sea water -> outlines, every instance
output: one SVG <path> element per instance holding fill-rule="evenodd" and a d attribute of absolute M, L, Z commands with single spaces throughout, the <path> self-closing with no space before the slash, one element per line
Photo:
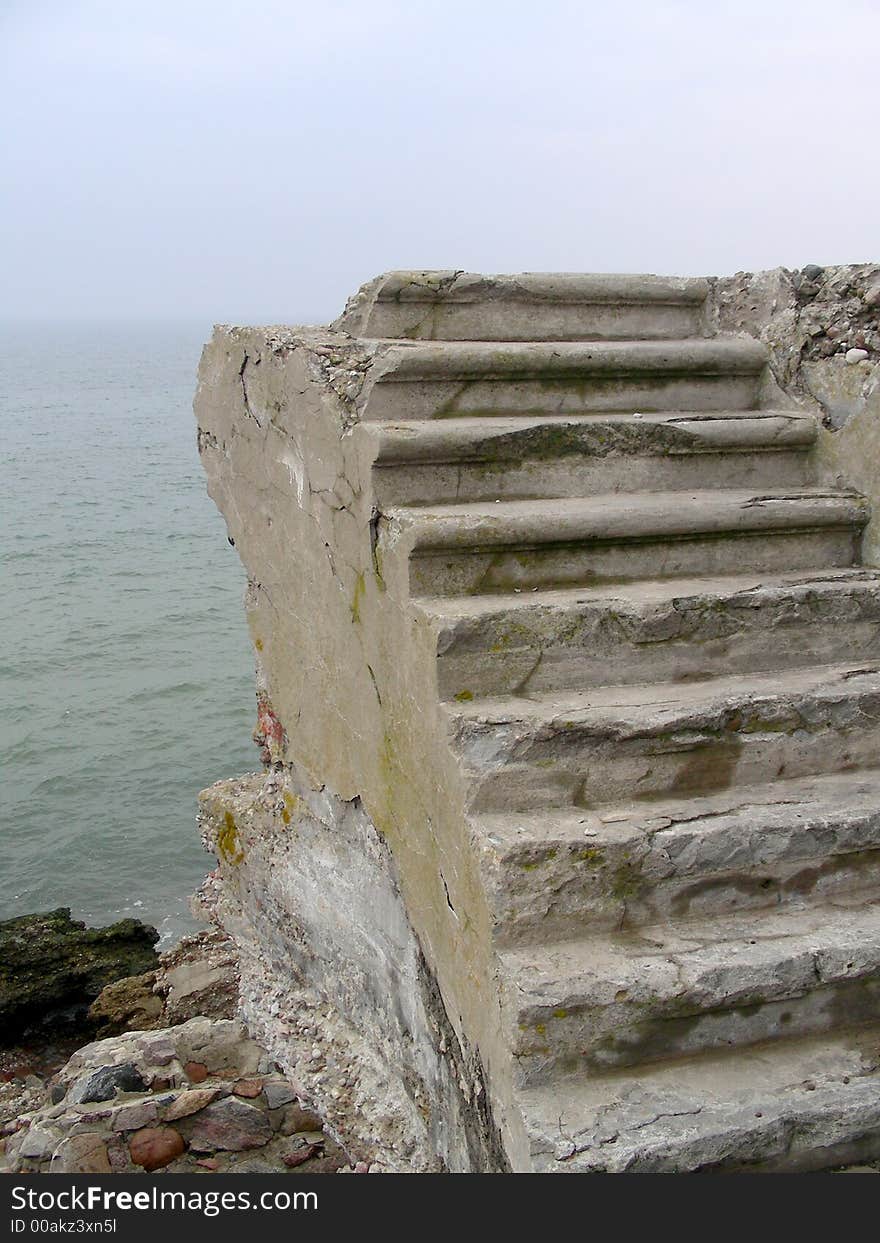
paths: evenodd
<path fill-rule="evenodd" d="M 166 941 L 192 925 L 186 901 L 213 862 L 201 849 L 196 827 L 196 794 L 204 785 L 260 766 L 251 738 L 254 710 L 252 659 L 242 609 L 243 571 L 206 489 L 196 449 L 192 404 L 199 353 L 209 325 L 4 325 L 0 331 L 0 458 L 2 462 L 0 582 L 0 918 L 64 905 L 93 925 L 132 915 L 157 925 Z"/>

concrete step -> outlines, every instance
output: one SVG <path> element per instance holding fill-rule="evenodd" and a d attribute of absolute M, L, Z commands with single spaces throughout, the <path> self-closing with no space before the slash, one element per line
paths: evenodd
<path fill-rule="evenodd" d="M 625 801 L 591 810 L 565 808 L 526 812 L 486 814 L 472 820 L 498 945 L 513 945 L 581 937 L 592 932 L 711 917 L 828 900 L 851 891 L 880 890 L 880 769 L 864 769 L 726 790 L 711 796 L 657 800 L 650 803 Z"/>
<path fill-rule="evenodd" d="M 784 1037 L 816 1036 L 844 1025 L 880 1021 L 880 894 L 870 900 L 860 893 L 822 905 L 763 912 L 758 922 L 751 913 L 620 932 L 570 941 L 505 949 L 499 956 L 505 988 L 505 1014 L 521 1084 L 545 1083 L 562 1074 L 588 1074 L 723 1048 L 739 1047 Z"/>
<path fill-rule="evenodd" d="M 335 326 L 359 337 L 465 340 L 559 340 L 684 337 L 703 332 L 703 312 L 709 284 L 703 280 L 652 276 L 526 273 L 515 275 L 486 276 L 458 271 L 403 271 L 386 273 L 358 290 Z"/>
<path fill-rule="evenodd" d="M 880 1158 L 880 1029 L 868 1025 L 818 1039 L 786 1040 L 584 1080 L 568 1079 L 518 1093 L 530 1147 L 527 1167 L 540 1172 L 575 1173 L 809 1172 Z"/>
<path fill-rule="evenodd" d="M 563 415 L 592 411 L 747 410 L 757 406 L 766 363 L 766 349 L 752 338 L 720 337 L 704 340 L 593 342 L 392 342 L 383 347 L 373 366 L 369 389 L 362 400 L 362 418 L 399 421 L 481 415 Z"/>
<path fill-rule="evenodd" d="M 662 683 L 600 687 L 581 692 L 463 702 L 449 707 L 451 740 L 468 775 L 471 811 L 523 811 L 571 805 L 592 810 L 610 802 L 718 793 L 731 787 L 861 767 L 875 763 L 880 745 L 880 666 L 876 665 L 834 665 L 759 674 L 726 676 L 695 684 Z"/>
<path fill-rule="evenodd" d="M 720 412 L 713 416 L 700 412 L 653 413 L 635 418 L 631 415 L 416 420 L 379 424 L 379 447 L 372 478 L 380 507 L 536 497 L 579 496 L 602 493 L 722 487 L 788 488 L 805 486 L 812 481 L 812 465 L 808 453 L 816 438 L 817 426 L 814 417 L 785 411 Z"/>
<path fill-rule="evenodd" d="M 861 568 L 839 570 L 643 581 L 547 591 L 422 599 L 418 605 L 438 626 L 438 686 L 443 700 L 469 699 L 651 681 L 695 681 L 730 673 L 750 673 L 845 661 L 880 659 L 880 572 Z"/>
<path fill-rule="evenodd" d="M 386 515 L 395 541 L 410 549 L 410 587 L 415 596 L 478 594 L 518 589 L 575 586 L 603 580 L 672 577 L 740 571 L 766 572 L 852 565 L 856 558 L 858 534 L 868 517 L 868 503 L 855 493 L 815 488 L 757 494 L 749 490 L 720 489 L 700 491 L 613 494 L 582 498 L 484 502 L 423 508 L 410 507 L 390 509 Z"/>

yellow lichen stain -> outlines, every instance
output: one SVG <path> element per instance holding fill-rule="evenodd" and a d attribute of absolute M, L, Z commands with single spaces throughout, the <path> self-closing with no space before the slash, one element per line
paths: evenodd
<path fill-rule="evenodd" d="M 360 611 L 361 603 L 364 597 L 365 589 L 365 577 L 363 571 L 356 575 L 355 587 L 352 600 L 350 607 L 352 622 L 356 624 L 360 622 Z"/>
<path fill-rule="evenodd" d="M 257 637 L 254 642 L 255 647 L 258 652 L 262 652 L 264 647 L 263 640 Z"/>
<path fill-rule="evenodd" d="M 559 1008 L 553 1011 L 553 1017 L 557 1019 L 563 1019 L 567 1017 L 567 1011 L 563 1008 Z"/>
<path fill-rule="evenodd" d="M 378 757 L 381 786 L 381 803 L 374 809 L 372 817 L 377 828 L 383 836 L 391 842 L 395 840 L 397 832 L 397 819 L 395 813 L 399 791 L 406 786 L 405 770 L 399 759 L 396 741 L 392 733 L 387 728 L 384 732 Z"/>
<path fill-rule="evenodd" d="M 464 689 L 455 694 L 454 699 L 458 702 L 468 702 L 473 700 L 474 696 L 472 690 Z"/>
<path fill-rule="evenodd" d="M 520 867 L 524 870 L 529 871 L 535 869 L 543 863 L 551 861 L 557 856 L 557 852 L 556 848 L 552 848 L 536 859 L 526 862 L 520 863 Z"/>
<path fill-rule="evenodd" d="M 244 853 L 234 818 L 231 812 L 226 811 L 224 815 L 224 824 L 217 834 L 216 842 L 218 851 L 223 861 L 231 865 L 238 865 L 244 860 Z"/>
<path fill-rule="evenodd" d="M 282 808 L 281 815 L 282 820 L 285 825 L 290 825 L 292 814 L 296 811 L 299 803 L 298 797 L 285 789 L 283 796 L 284 807 Z"/>
<path fill-rule="evenodd" d="M 535 1030 L 538 1034 L 543 1035 L 546 1033 L 546 1024 L 536 1024 Z"/>

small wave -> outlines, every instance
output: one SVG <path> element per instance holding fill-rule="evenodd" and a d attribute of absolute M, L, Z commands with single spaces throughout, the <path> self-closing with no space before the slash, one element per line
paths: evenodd
<path fill-rule="evenodd" d="M 204 684 L 191 682 L 183 682 L 156 688 L 143 689 L 134 693 L 128 697 L 128 702 L 134 704 L 183 696 L 194 696 L 203 693 L 205 689 Z"/>

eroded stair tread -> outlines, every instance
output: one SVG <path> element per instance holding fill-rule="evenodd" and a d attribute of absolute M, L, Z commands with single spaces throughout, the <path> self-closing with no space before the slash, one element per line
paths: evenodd
<path fill-rule="evenodd" d="M 868 818 L 877 822 L 880 847 L 880 769 L 861 769 L 849 772 L 823 774 L 726 789 L 711 795 L 601 804 L 589 809 L 564 807 L 510 813 L 487 813 L 470 817 L 481 838 L 500 852 L 542 850 L 569 844 L 589 851 L 643 842 L 647 837 L 655 840 L 678 861 L 679 853 L 722 833 L 739 842 L 741 858 L 754 865 L 779 858 L 780 845 L 772 833 L 797 829 L 802 835 L 804 858 L 821 851 L 821 842 L 810 843 L 810 826 L 845 825 Z M 733 855 L 725 861 L 731 866 L 739 860 Z M 853 840 L 851 849 L 859 849 L 862 843 Z"/>
<path fill-rule="evenodd" d="M 683 578 L 645 579 L 563 588 L 544 588 L 528 591 L 451 597 L 425 596 L 418 599 L 417 607 L 422 611 L 452 623 L 460 620 L 493 618 L 514 610 L 520 613 L 554 610 L 567 611 L 582 603 L 593 606 L 607 603 L 609 607 L 620 605 L 637 611 L 679 601 L 684 603 L 696 599 L 714 597 L 726 599 L 741 595 L 756 599 L 763 593 L 799 594 L 810 591 L 845 594 L 875 590 L 880 583 L 880 572 L 863 566 L 767 573 L 693 576 Z"/>
<path fill-rule="evenodd" d="M 656 340 L 578 341 L 477 341 L 380 339 L 386 371 L 378 378 L 381 384 L 421 379 L 530 378 L 559 380 L 572 375 L 608 374 L 757 375 L 767 363 L 767 349 L 754 338 L 732 336 Z"/>
<path fill-rule="evenodd" d="M 767 409 L 750 411 L 620 413 L 507 417 L 499 415 L 379 423 L 378 464 L 493 458 L 526 454 L 544 455 L 581 452 L 593 454 L 684 451 L 703 452 L 807 447 L 815 441 L 818 425 L 812 416 L 789 411 Z"/>
<path fill-rule="evenodd" d="M 709 285 L 704 279 L 681 280 L 652 276 L 557 274 L 530 274 L 491 276 L 456 271 L 442 272 L 389 272 L 361 289 L 349 302 L 335 326 L 360 337 L 432 340 L 515 340 L 668 339 L 706 335 L 705 306 Z"/>
<path fill-rule="evenodd" d="M 561 1078 L 552 1084 L 523 1089 L 518 1094 L 536 1167 L 548 1172 L 680 1172 L 747 1168 L 761 1163 L 765 1169 L 794 1170 L 823 1169 L 880 1153 L 880 1030 L 868 1027 L 810 1039 L 772 1043 L 648 1067 L 635 1067 L 590 1079 Z"/>
<path fill-rule="evenodd" d="M 867 503 L 857 493 L 825 488 L 800 488 L 786 492 L 758 494 L 750 490 L 713 489 L 702 491 L 615 493 L 583 498 L 572 497 L 530 500 L 490 501 L 390 509 L 387 517 L 414 531 L 415 547 L 420 551 L 510 545 L 535 545 L 590 540 L 620 541 L 676 538 L 723 533 L 777 530 L 807 530 L 832 527 L 860 527 L 868 519 Z"/>
<path fill-rule="evenodd" d="M 676 1018 L 804 994 L 818 987 L 874 975 L 880 966 L 880 894 L 845 894 L 820 906 L 806 904 L 762 912 L 760 920 L 751 912 L 637 928 L 548 944 L 506 948 L 499 954 L 518 1010 L 534 1014 L 549 1009 L 565 1018 L 570 1010 L 611 1007 L 623 1014 L 632 1010 L 662 1012 L 672 1003 Z"/>
<path fill-rule="evenodd" d="M 664 729 L 673 729 L 676 716 L 691 722 L 703 714 L 715 716 L 724 709 L 732 713 L 750 706 L 783 702 L 788 698 L 812 697 L 839 700 L 851 695 L 880 692 L 880 663 L 868 662 L 774 671 L 747 676 L 736 674 L 692 683 L 664 682 L 599 686 L 583 692 L 570 691 L 524 697 L 512 696 L 446 705 L 449 712 L 462 719 L 488 723 L 528 722 L 536 728 L 546 725 L 563 727 L 568 723 L 643 727 L 651 720 Z"/>

